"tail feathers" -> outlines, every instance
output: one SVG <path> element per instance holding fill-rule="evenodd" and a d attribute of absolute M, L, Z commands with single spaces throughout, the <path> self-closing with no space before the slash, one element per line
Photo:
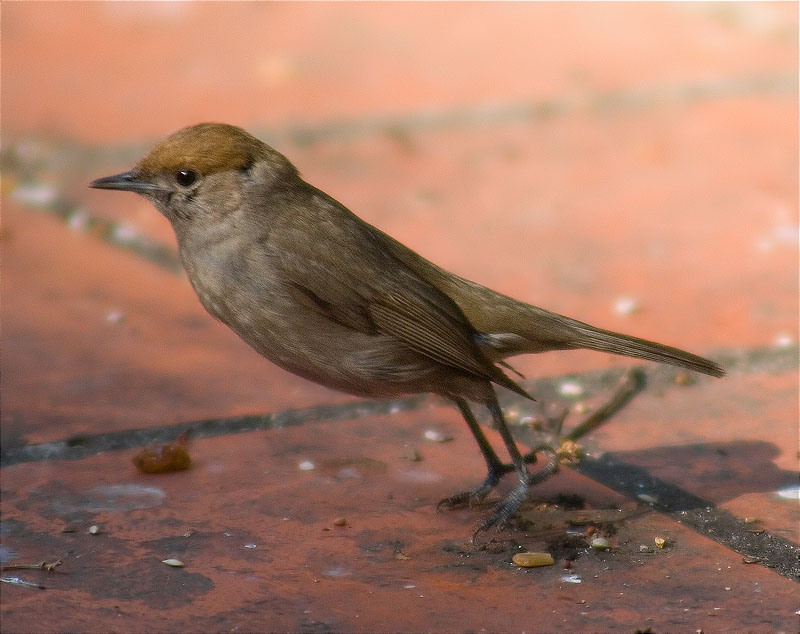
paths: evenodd
<path fill-rule="evenodd" d="M 491 380 L 495 383 L 504 387 L 530 400 L 535 401 L 536 399 L 523 389 L 519 384 L 509 377 L 499 368 L 491 366 L 497 371 L 492 373 Z M 504 363 L 500 364 L 504 366 L 508 365 Z"/>
<path fill-rule="evenodd" d="M 574 344 L 574 348 L 582 348 L 638 358 L 659 362 L 688 369 L 715 377 L 725 376 L 725 370 L 718 364 L 712 361 L 676 348 L 631 336 L 595 328 L 584 324 L 578 324 L 574 326 L 577 334 Z"/>

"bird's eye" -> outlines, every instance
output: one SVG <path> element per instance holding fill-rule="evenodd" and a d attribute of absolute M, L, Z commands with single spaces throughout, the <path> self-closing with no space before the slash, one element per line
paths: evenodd
<path fill-rule="evenodd" d="M 197 174 L 195 171 L 188 169 L 184 169 L 177 172 L 175 176 L 176 181 L 179 185 L 183 187 L 187 187 L 191 185 L 195 182 L 197 178 Z"/>

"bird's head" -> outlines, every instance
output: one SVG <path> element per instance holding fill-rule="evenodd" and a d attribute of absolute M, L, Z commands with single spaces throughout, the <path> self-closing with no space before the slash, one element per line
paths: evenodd
<path fill-rule="evenodd" d="M 244 196 L 255 187 L 267 188 L 297 177 L 297 170 L 284 156 L 238 127 L 215 123 L 202 123 L 179 130 L 159 143 L 130 171 L 96 180 L 88 185 L 93 188 L 129 191 L 143 195 L 178 228 L 182 224 L 191 223 L 199 219 L 223 216 L 239 207 Z"/>

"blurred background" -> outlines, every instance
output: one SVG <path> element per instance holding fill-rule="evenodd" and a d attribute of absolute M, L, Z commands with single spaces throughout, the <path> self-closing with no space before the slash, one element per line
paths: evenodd
<path fill-rule="evenodd" d="M 137 196 L 87 190 L 89 180 L 128 169 L 160 136 L 204 120 L 242 125 L 286 154 L 308 179 L 366 219 L 451 271 L 555 312 L 703 353 L 725 348 L 794 345 L 797 331 L 797 3 L 238 3 L 4 3 L 2 24 L 3 364 L 4 434 L 31 440 L 205 416 L 260 411 L 347 399 L 280 372 L 205 315 L 177 269 L 170 225 Z M 520 359 L 518 365 L 528 376 L 545 376 L 628 362 L 595 353 L 563 353 Z"/>

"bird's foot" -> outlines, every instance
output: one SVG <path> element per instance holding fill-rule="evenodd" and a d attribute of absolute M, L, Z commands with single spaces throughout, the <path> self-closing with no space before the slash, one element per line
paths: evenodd
<path fill-rule="evenodd" d="M 562 458 L 555 450 L 547 448 L 552 455 L 545 466 L 533 474 L 526 472 L 526 476 L 520 478 L 518 485 L 504 498 L 500 501 L 491 515 L 480 522 L 474 532 L 472 538 L 473 542 L 480 533 L 496 527 L 501 529 L 514 517 L 524 502 L 530 497 L 530 487 L 543 481 L 557 472 Z M 526 462 L 532 454 L 528 454 L 525 458 Z"/>
<path fill-rule="evenodd" d="M 494 486 L 485 482 L 472 490 L 460 492 L 442 499 L 437 503 L 437 512 L 445 508 L 449 510 L 460 508 L 471 507 L 483 501 Z"/>
<path fill-rule="evenodd" d="M 515 471 L 514 464 L 499 463 L 490 469 L 484 482 L 472 490 L 458 493 L 444 498 L 437 503 L 437 512 L 443 508 L 452 509 L 471 507 L 482 502 L 505 474 Z M 524 457 L 525 464 L 532 464 L 536 462 L 536 452 L 532 451 Z"/>

